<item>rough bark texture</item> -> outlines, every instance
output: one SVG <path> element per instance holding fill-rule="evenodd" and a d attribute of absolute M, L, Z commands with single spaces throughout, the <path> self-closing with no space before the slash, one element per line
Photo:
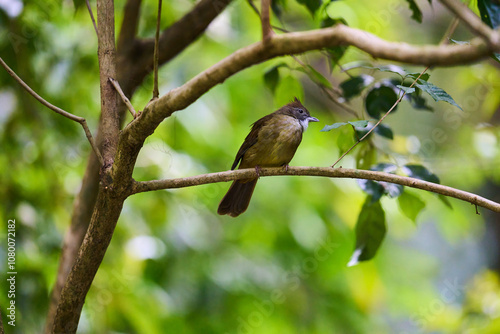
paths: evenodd
<path fill-rule="evenodd" d="M 100 189 L 97 204 L 94 208 L 91 220 L 91 226 L 101 225 L 101 229 L 96 234 L 90 227 L 86 234 L 87 245 L 93 245 L 93 251 L 90 256 L 82 257 L 77 257 L 77 261 L 72 268 L 59 297 L 57 310 L 53 319 L 49 318 L 47 328 L 50 332 L 50 323 L 52 323 L 52 331 L 56 333 L 69 333 L 76 332 L 83 302 L 80 298 L 83 293 L 83 300 L 111 239 L 125 197 L 115 196 L 112 189 L 112 167 L 116 151 L 119 133 L 119 119 L 117 105 L 118 100 L 116 91 L 107 78 L 116 77 L 116 64 L 114 24 L 114 5 L 112 0 L 99 0 L 97 4 L 98 38 L 98 52 L 100 76 L 101 100 L 101 119 L 100 126 L 101 148 L 104 164 L 101 168 Z M 73 223 L 66 241 L 81 242 L 81 234 L 85 230 L 85 223 L 82 219 Z M 87 193 L 88 199 L 84 196 L 80 197 L 88 204 L 92 201 L 93 193 Z M 61 271 L 65 272 L 68 268 L 67 263 L 61 262 Z M 77 270 L 83 265 L 86 268 L 84 274 Z M 79 212 L 83 215 L 75 218 L 85 219 L 85 212 Z M 88 173 L 89 181 L 96 176 Z M 71 261 L 63 255 L 62 261 Z M 91 186 L 85 190 L 96 191 Z M 85 275 L 87 280 L 79 276 Z M 53 311 L 53 310 L 49 310 L 49 317 Z M 104 231 L 109 234 L 103 235 Z M 69 285 L 70 289 L 66 289 Z"/>
<path fill-rule="evenodd" d="M 85 235 L 88 229 L 98 194 L 100 165 L 95 156 L 91 153 L 87 166 L 80 191 L 75 199 L 70 226 L 65 236 L 55 285 L 52 292 L 46 324 L 45 333 L 51 333 L 58 304 L 60 300 L 61 292 L 72 268 Z M 150 40 L 146 42 L 136 39 L 137 26 L 140 14 L 141 0 L 128 0 L 124 9 L 124 15 L 117 47 L 117 58 L 118 66 L 116 75 L 125 94 L 130 98 L 149 72 L 137 71 L 139 67 L 143 69 L 148 66 L 137 62 L 149 47 Z M 211 1 L 202 1 L 182 19 L 164 31 L 162 37 L 161 63 L 164 63 L 173 58 L 199 37 L 214 18 L 224 10 L 231 0 L 217 1 L 217 5 L 208 6 Z M 101 151 L 104 143 L 103 129 L 104 125 L 101 118 L 96 138 L 97 144 Z M 126 108 L 122 103 L 118 110 L 121 124 L 125 120 Z M 130 73 L 140 73 L 139 77 L 132 77 Z M 144 58 L 146 62 L 152 62 L 152 53 L 150 59 Z M 189 30 L 196 24 L 196 30 Z M 175 42 L 175 47 L 170 45 Z"/>
<path fill-rule="evenodd" d="M 83 306 L 86 295 L 101 263 L 112 237 L 116 223 L 123 207 L 124 197 L 116 197 L 113 191 L 106 190 L 105 186 L 101 186 L 94 211 L 89 228 L 81 247 L 76 261 L 66 281 L 66 283 L 61 293 L 61 298 L 57 310 L 52 332 L 55 333 L 75 333 L 77 329 L 81 311 Z"/>

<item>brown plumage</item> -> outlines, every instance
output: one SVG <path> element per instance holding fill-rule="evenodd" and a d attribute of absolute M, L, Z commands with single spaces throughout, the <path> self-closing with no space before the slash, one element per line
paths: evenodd
<path fill-rule="evenodd" d="M 294 101 L 282 107 L 276 111 L 260 119 L 254 123 L 250 132 L 241 146 L 237 154 L 231 169 L 234 170 L 239 164 L 239 169 L 250 168 L 286 166 L 292 159 L 302 139 L 302 135 L 308 126 L 308 122 L 316 122 L 319 120 L 311 116 L 305 108 L 296 97 Z M 221 201 L 218 208 L 218 214 L 222 215 L 227 214 L 233 217 L 237 217 L 247 209 L 258 179 L 254 178 L 251 179 L 235 180 L 224 197 Z"/>

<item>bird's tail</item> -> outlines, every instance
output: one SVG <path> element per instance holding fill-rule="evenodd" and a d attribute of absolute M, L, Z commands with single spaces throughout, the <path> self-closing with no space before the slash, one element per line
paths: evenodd
<path fill-rule="evenodd" d="M 221 201 L 218 208 L 218 214 L 223 215 L 228 214 L 229 216 L 236 217 L 245 212 L 248 207 L 251 198 L 257 182 L 257 179 L 251 179 L 249 180 L 235 180 L 230 187 L 228 191 L 224 197 Z"/>

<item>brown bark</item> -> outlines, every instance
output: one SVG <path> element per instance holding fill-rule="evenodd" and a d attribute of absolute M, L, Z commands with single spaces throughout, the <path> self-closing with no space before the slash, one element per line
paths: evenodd
<path fill-rule="evenodd" d="M 95 156 L 90 154 L 80 191 L 75 199 L 70 226 L 65 236 L 56 281 L 51 296 L 45 332 L 51 334 L 58 304 L 60 300 L 61 292 L 72 268 L 83 240 L 88 229 L 96 201 L 99 187 L 99 173 L 100 165 Z M 141 0 L 128 0 L 124 9 L 124 16 L 118 41 L 117 60 L 119 65 L 117 69 L 117 77 L 126 95 L 130 98 L 135 90 L 149 72 L 142 72 L 140 77 L 131 80 L 130 73 L 138 71 L 133 69 L 138 67 L 137 58 L 149 49 L 148 43 L 135 39 L 140 12 Z M 166 29 L 163 33 L 163 48 L 167 49 L 170 43 L 178 43 L 173 47 L 163 53 L 162 63 L 173 58 L 201 35 L 209 24 L 227 5 L 231 0 L 218 1 L 216 6 L 212 6 L 211 10 L 207 10 L 208 1 L 203 1 L 177 23 Z M 102 150 L 104 141 L 103 130 L 104 123 L 100 121 L 96 139 L 98 147 Z M 197 16 L 197 31 L 191 31 L 188 37 L 184 35 Z M 122 103 L 119 108 L 120 120 L 123 124 L 126 108 Z M 181 34 L 188 39 L 184 39 L 177 34 Z"/>

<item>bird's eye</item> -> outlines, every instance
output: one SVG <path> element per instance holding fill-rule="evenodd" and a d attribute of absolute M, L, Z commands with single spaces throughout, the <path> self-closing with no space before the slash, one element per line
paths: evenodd
<path fill-rule="evenodd" d="M 298 110 L 300 114 L 301 112 L 301 114 L 304 113 L 304 110 L 300 109 Z"/>

